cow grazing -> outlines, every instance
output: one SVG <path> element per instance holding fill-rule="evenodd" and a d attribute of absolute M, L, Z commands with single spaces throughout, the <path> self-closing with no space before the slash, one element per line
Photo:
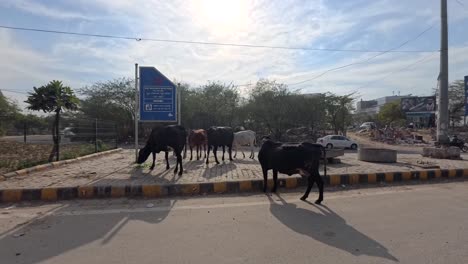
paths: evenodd
<path fill-rule="evenodd" d="M 196 153 L 197 159 L 198 161 L 201 157 L 202 149 L 201 149 L 203 146 L 203 151 L 205 154 L 205 159 L 206 157 L 206 147 L 208 142 L 206 130 L 202 129 L 197 129 L 199 130 L 191 130 L 188 137 L 188 145 L 190 149 L 190 161 L 193 158 L 192 151 L 195 146 L 196 149 Z"/>
<path fill-rule="evenodd" d="M 254 148 L 256 141 L 256 134 L 254 131 L 248 130 L 243 130 L 245 131 L 241 131 L 234 133 L 234 137 L 233 146 L 235 149 L 234 159 L 235 157 L 236 159 L 238 147 L 242 146 L 249 145 L 251 150 L 251 154 L 250 154 L 249 158 L 254 159 Z M 245 159 L 245 153 L 241 150 L 242 154 Z"/>
<path fill-rule="evenodd" d="M 263 191 L 266 192 L 268 170 L 273 170 L 273 179 L 274 185 L 272 191 L 276 193 L 278 172 L 289 175 L 298 174 L 308 179 L 307 189 L 301 200 L 307 199 L 314 182 L 317 183 L 319 190 L 319 198 L 314 202 L 319 205 L 323 200 L 323 188 L 324 184 L 319 172 L 319 168 L 320 158 L 323 157 L 324 163 L 324 174 L 326 177 L 326 157 L 325 148 L 318 144 L 314 144 L 306 142 L 298 143 L 287 143 L 275 142 L 269 139 L 264 139 L 258 155 L 258 159 L 262 168 L 264 179 L 264 186 Z"/>
<path fill-rule="evenodd" d="M 223 154 L 222 159 L 224 161 L 225 148 L 227 145 L 228 149 L 229 157 L 230 161 L 232 161 L 232 147 L 234 136 L 233 131 L 231 127 L 217 127 L 213 126 L 207 130 L 208 142 L 208 147 L 206 159 L 206 164 L 210 163 L 209 162 L 209 154 L 212 146 L 213 147 L 213 151 L 216 163 L 219 164 L 217 157 L 217 148 L 222 146 L 223 150 Z"/>
<path fill-rule="evenodd" d="M 150 136 L 144 148 L 140 149 L 137 161 L 138 164 L 141 164 L 145 162 L 151 153 L 153 154 L 153 161 L 152 165 L 150 169 L 153 170 L 155 166 L 156 153 L 163 151 L 165 152 L 166 166 L 166 170 L 170 169 L 169 168 L 168 155 L 169 148 L 172 148 L 177 158 L 177 163 L 175 168 L 174 173 L 177 173 L 180 164 L 180 168 L 179 175 L 182 175 L 183 171 L 182 162 L 182 156 L 181 154 L 186 142 L 186 132 L 183 126 L 175 125 L 170 125 L 160 128 L 154 128 L 151 132 Z"/>

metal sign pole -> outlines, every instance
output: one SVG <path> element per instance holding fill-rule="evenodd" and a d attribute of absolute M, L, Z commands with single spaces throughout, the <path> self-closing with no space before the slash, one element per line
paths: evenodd
<path fill-rule="evenodd" d="M 135 111 L 134 115 L 135 123 L 134 133 L 135 143 L 135 161 L 139 160 L 138 159 L 138 151 L 139 147 L 138 142 L 138 118 L 139 108 L 138 93 L 139 95 L 138 86 L 138 65 L 139 64 L 135 63 Z"/>
<path fill-rule="evenodd" d="M 181 125 L 181 96 L 180 85 L 178 82 L 177 87 L 177 96 L 178 102 L 177 109 L 178 117 L 177 115 L 178 121 L 178 125 Z"/>

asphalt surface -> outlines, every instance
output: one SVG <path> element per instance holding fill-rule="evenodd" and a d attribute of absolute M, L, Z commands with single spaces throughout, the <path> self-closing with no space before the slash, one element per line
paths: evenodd
<path fill-rule="evenodd" d="M 117 263 L 331 263 L 468 263 L 468 182 L 451 183 L 326 192 L 323 206 L 299 201 L 300 193 L 283 193 L 279 195 L 263 195 L 210 197 L 197 197 L 151 200 L 131 200 L 125 199 L 103 200 L 78 200 L 52 204 L 38 203 L 3 204 L 0 210 L 0 263 Z M 318 196 L 315 191 L 309 198 L 312 202 Z"/>

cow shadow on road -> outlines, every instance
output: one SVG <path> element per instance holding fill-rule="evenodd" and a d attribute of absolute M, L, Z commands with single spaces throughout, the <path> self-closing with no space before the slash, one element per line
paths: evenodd
<path fill-rule="evenodd" d="M 319 206 L 309 202 L 308 203 L 316 208 L 319 212 L 298 207 L 296 204 L 288 203 L 279 196 L 280 202 L 276 202 L 269 195 L 270 205 L 270 211 L 279 221 L 292 230 L 298 233 L 305 235 L 330 246 L 347 252 L 355 256 L 364 255 L 385 258 L 393 261 L 398 262 L 398 259 L 391 255 L 388 250 L 384 246 L 357 230 L 349 224 L 341 217 L 329 208 L 323 205 Z"/>
<path fill-rule="evenodd" d="M 78 248 L 83 247 L 97 248 L 99 253 L 101 247 L 105 247 L 114 237 L 127 228 L 131 228 L 140 222 L 153 225 L 163 222 L 168 216 L 177 200 L 172 199 L 123 199 L 101 199 L 62 201 L 54 209 L 30 219 L 26 222 L 0 233 L 0 249 L 1 263 L 31 263 L 46 262 L 54 257 L 69 253 Z M 43 203 L 34 204 L 32 206 L 39 206 Z M 118 184 L 115 179 L 113 184 Z M 28 202 L 27 206 L 31 206 Z"/>

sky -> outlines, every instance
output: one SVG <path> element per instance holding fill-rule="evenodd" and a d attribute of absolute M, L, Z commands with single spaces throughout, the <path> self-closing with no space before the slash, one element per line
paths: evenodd
<path fill-rule="evenodd" d="M 429 95 L 436 86 L 439 69 L 440 27 L 440 0 L 355 0 L 351 1 L 329 0 L 258 0 L 254 1 L 234 0 L 177 0 L 167 1 L 145 0 L 77 0 L 73 1 L 57 0 L 42 1 L 22 0 L 1 0 L 0 5 L 0 25 L 63 31 L 160 39 L 275 46 L 318 49 L 344 49 L 382 51 L 393 49 L 407 43 L 396 50 L 413 51 L 418 52 L 390 52 L 383 54 L 367 52 L 320 51 L 238 47 L 100 38 L 0 29 L 0 88 L 24 93 L 57 78 L 75 89 L 100 81 L 134 76 L 134 64 L 155 67 L 171 79 L 188 83 L 196 88 L 212 80 L 236 85 L 253 84 L 260 79 L 268 79 L 287 84 L 289 89 L 307 93 L 331 92 L 342 95 L 355 92 L 357 98 L 365 100 L 396 94 Z M 468 0 L 448 0 L 449 26 L 449 81 L 462 79 L 468 72 Z M 26 99 L 24 94 L 1 91 L 7 96 L 20 103 Z M 351 63 L 357 64 L 322 74 L 328 70 Z M 251 86 L 239 86 L 243 92 Z"/>

